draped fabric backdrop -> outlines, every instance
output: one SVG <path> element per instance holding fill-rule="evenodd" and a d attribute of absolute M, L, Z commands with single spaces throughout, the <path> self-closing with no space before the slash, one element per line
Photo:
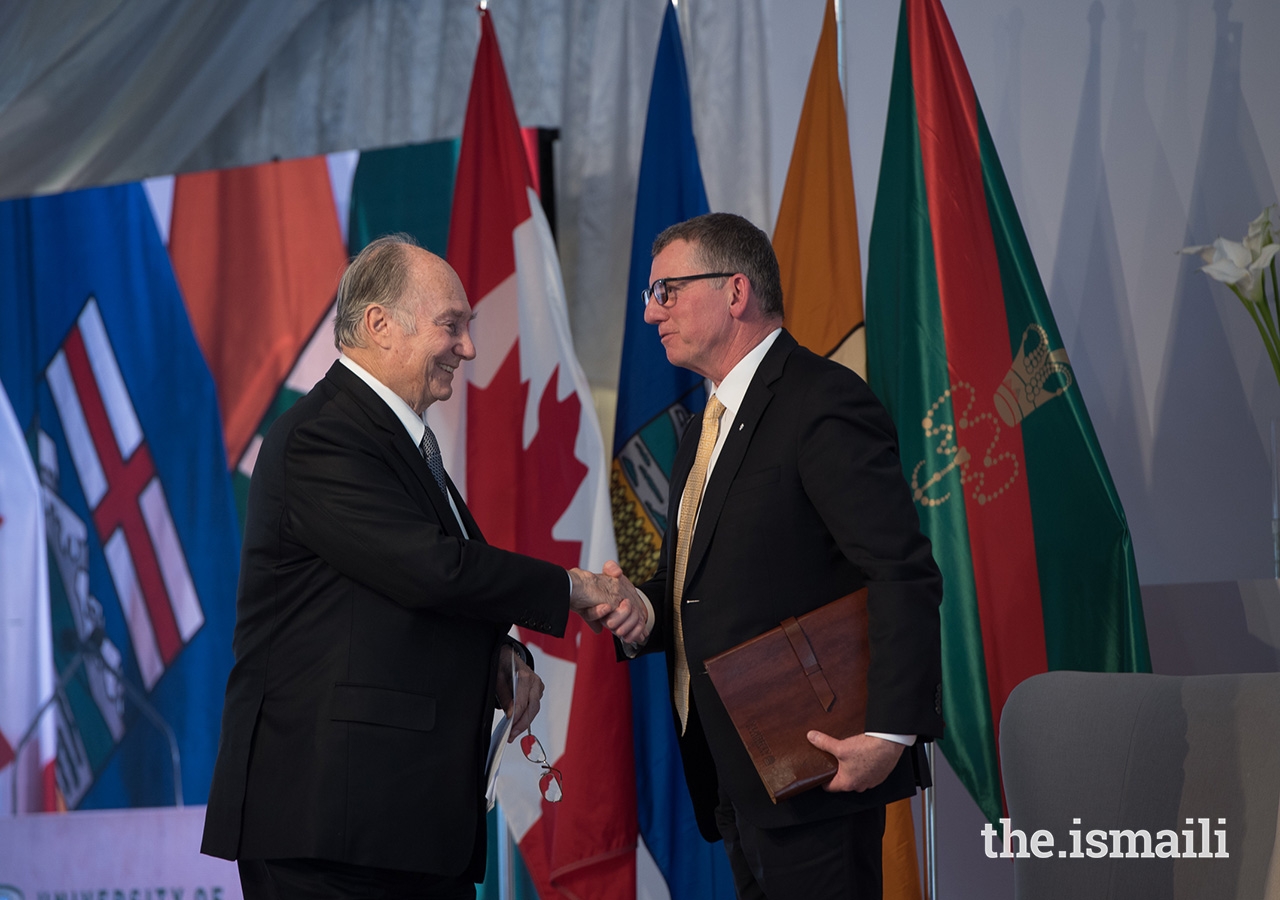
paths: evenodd
<path fill-rule="evenodd" d="M 1280 394 L 1258 336 L 1236 299 L 1173 252 L 1182 245 L 1242 236 L 1246 223 L 1275 198 L 1280 169 L 1280 103 L 1275 96 L 1274 49 L 1280 41 L 1280 5 L 1271 0 L 965 0 L 944 3 L 1059 331 L 1131 529 L 1138 576 L 1144 585 L 1271 576 L 1270 421 L 1280 415 Z M 214 5 L 165 0 L 78 0 L 73 4 L 12 0 L 0 5 L 0 198 L 25 197 L 161 175 L 459 138 L 479 32 L 473 4 L 433 0 L 411 3 L 232 0 Z M 573 340 L 607 432 L 613 420 L 644 123 L 665 0 L 490 0 L 520 125 L 557 128 L 557 237 Z M 772 234 L 825 6 L 824 0 L 682 0 L 680 16 L 687 57 L 692 120 L 709 207 L 742 212 Z M 845 5 L 843 76 L 863 273 L 873 264 L 868 244 L 884 138 L 899 8 L 897 0 Z M 943 770 L 940 834 L 982 826 L 978 812 Z M 340 220 L 350 192 L 351 156 L 330 156 L 336 187 Z M 940 847 L 940 876 L 956 865 L 981 866 L 960 841 Z M 5 353 L 29 354 L 9 320 L 0 334 Z M 30 398 L 11 398 L 21 428 L 28 429 Z M 18 270 L 0 266 L 0 283 Z"/>

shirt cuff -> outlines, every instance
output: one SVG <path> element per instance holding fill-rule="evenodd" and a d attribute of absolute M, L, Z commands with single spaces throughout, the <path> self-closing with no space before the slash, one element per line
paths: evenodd
<path fill-rule="evenodd" d="M 647 615 L 644 636 L 640 641 L 632 643 L 628 642 L 620 642 L 624 653 L 629 658 L 635 658 L 638 654 L 639 648 L 645 644 L 652 633 L 655 622 L 655 615 L 653 605 L 645 593 L 637 589 L 639 595 L 645 606 Z"/>
<path fill-rule="evenodd" d="M 908 746 L 913 746 L 917 739 L 917 735 L 908 735 L 887 733 L 871 732 L 865 732 L 867 736 L 874 737 Z"/>

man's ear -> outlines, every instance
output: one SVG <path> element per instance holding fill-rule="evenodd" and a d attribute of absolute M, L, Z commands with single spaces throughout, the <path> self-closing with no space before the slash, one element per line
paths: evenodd
<path fill-rule="evenodd" d="M 365 331 L 371 341 L 377 346 L 383 349 L 389 349 L 391 337 L 391 319 L 384 307 L 379 304 L 371 304 L 365 308 L 362 320 Z"/>
<path fill-rule="evenodd" d="M 729 280 L 732 291 L 729 298 L 730 313 L 733 318 L 740 319 L 746 314 L 751 293 L 750 280 L 743 274 L 739 273 L 732 276 Z"/>

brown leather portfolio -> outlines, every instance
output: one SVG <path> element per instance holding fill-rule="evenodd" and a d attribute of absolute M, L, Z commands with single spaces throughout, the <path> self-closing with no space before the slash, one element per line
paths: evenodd
<path fill-rule="evenodd" d="M 814 747 L 807 739 L 807 731 L 815 729 L 841 739 L 864 731 L 869 650 L 867 627 L 866 587 L 780 625 L 705 661 L 706 669 L 774 803 L 830 781 L 837 771 L 836 758 Z"/>

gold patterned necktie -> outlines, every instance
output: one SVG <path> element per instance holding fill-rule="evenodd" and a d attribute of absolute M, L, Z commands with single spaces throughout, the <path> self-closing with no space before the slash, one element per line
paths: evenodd
<path fill-rule="evenodd" d="M 705 484 L 708 466 L 718 438 L 721 415 L 725 407 L 714 394 L 709 400 L 703 414 L 702 430 L 694 464 L 687 479 L 679 512 L 674 575 L 673 626 L 675 654 L 675 702 L 683 734 L 687 725 L 689 707 L 690 675 L 685 650 L 682 619 L 682 599 L 692 534 Z"/>

